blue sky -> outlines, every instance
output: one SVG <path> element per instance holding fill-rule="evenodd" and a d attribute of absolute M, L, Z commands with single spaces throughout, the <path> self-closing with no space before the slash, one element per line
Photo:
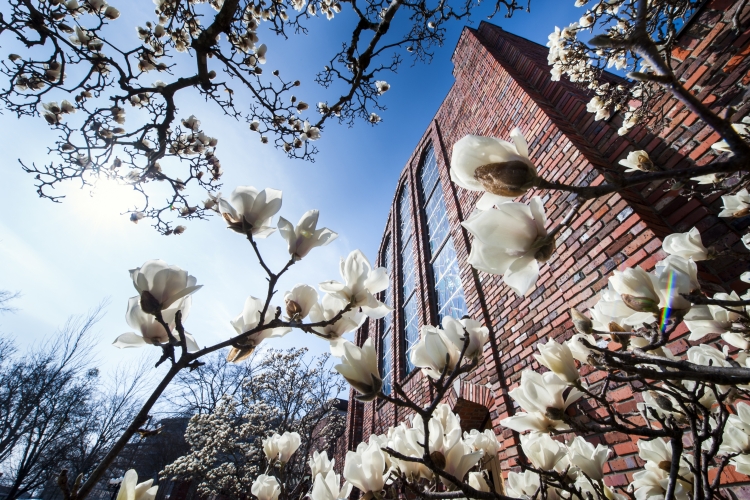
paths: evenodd
<path fill-rule="evenodd" d="M 106 314 L 97 327 L 100 339 L 96 354 L 104 370 L 119 363 L 134 363 L 143 355 L 158 358 L 157 349 L 118 350 L 110 345 L 116 336 L 129 330 L 124 320 L 127 299 L 136 294 L 127 271 L 154 257 L 187 269 L 205 287 L 194 295 L 192 312 L 185 325 L 202 346 L 226 339 L 234 332 L 228 321 L 240 313 L 247 295 L 264 296 L 264 278 L 245 239 L 227 230 L 219 218 L 189 223 L 183 236 L 160 237 L 147 223 L 134 224 L 119 213 L 133 202 L 128 191 L 108 186 L 92 194 L 71 183 L 60 190 L 68 196 L 61 205 L 37 198 L 31 175 L 23 173 L 16 160 L 41 163 L 52 161 L 46 149 L 56 136 L 41 118 L 18 118 L 6 113 L 0 117 L 0 146 L 5 156 L 0 194 L 6 208 L 0 223 L 0 288 L 23 293 L 14 303 L 17 313 L 0 315 L 0 334 L 15 337 L 21 346 L 28 346 L 53 333 L 71 315 L 81 314 L 108 298 Z M 384 121 L 375 127 L 360 122 L 353 128 L 331 123 L 325 128 L 315 163 L 290 160 L 268 145 L 261 145 L 255 134 L 196 99 L 179 101 L 181 119 L 195 113 L 208 134 L 220 139 L 217 153 L 225 171 L 223 193 L 228 193 L 237 185 L 280 188 L 285 194 L 281 215 L 295 223 L 307 209 L 320 209 L 320 224 L 340 233 L 337 241 L 315 250 L 280 282 L 280 294 L 298 282 L 315 286 L 323 280 L 338 279 L 338 259 L 359 247 L 373 262 L 400 171 L 453 83 L 451 56 L 464 23 L 452 23 L 444 46 L 436 49 L 432 64 L 403 65 L 397 74 L 383 76 L 392 86 L 381 101 L 389 108 L 380 114 Z M 289 40 L 262 38 L 269 46 L 267 69 L 279 68 L 285 76 L 303 81 L 297 97 L 311 104 L 334 97 L 313 83 L 313 76 L 332 55 L 351 26 L 351 19 L 344 14 L 331 21 L 321 19 L 312 23 L 309 36 L 293 36 Z M 555 25 L 564 26 L 584 13 L 573 6 L 573 0 L 532 0 L 531 13 L 518 12 L 511 20 L 498 16 L 492 21 L 511 32 L 543 44 Z M 136 44 L 135 24 L 151 19 L 152 0 L 112 1 L 122 12 L 117 36 Z M 272 347 L 309 347 L 313 353 L 326 352 L 328 344 L 297 331 L 269 342 Z M 278 269 L 287 259 L 286 244 L 277 233 L 259 244 L 272 266 Z M 475 27 L 493 8 L 484 4 L 473 17 Z M 4 39 L 0 57 L 12 52 Z"/>

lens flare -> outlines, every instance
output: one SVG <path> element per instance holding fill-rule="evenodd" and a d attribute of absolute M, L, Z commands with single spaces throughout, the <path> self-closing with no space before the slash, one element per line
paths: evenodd
<path fill-rule="evenodd" d="M 670 270 L 667 284 L 666 297 L 667 299 L 665 307 L 662 309 L 662 313 L 660 321 L 660 330 L 663 334 L 666 328 L 668 319 L 669 319 L 672 311 L 672 291 L 674 287 L 674 272 Z"/>

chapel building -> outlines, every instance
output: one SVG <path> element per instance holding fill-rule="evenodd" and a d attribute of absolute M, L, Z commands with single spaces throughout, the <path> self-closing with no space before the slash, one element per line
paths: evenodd
<path fill-rule="evenodd" d="M 472 238 L 459 223 L 469 218 L 480 194 L 467 191 L 450 182 L 449 170 L 452 146 L 467 133 L 508 139 L 512 129 L 519 126 L 529 143 L 530 157 L 544 179 L 582 185 L 600 185 L 607 170 L 624 171 L 617 163 L 633 150 L 646 150 L 654 163 L 668 169 L 707 164 L 718 157 L 710 147 L 720 137 L 672 97 L 657 104 L 666 119 L 659 125 L 639 125 L 623 138 L 616 133 L 624 118 L 618 114 L 599 122 L 585 109 L 592 95 L 566 80 L 552 82 L 547 61 L 548 49 L 483 21 L 477 29 L 465 27 L 453 55 L 455 82 L 401 172 L 384 230 L 376 265 L 387 267 L 392 283 L 380 298 L 395 310 L 382 320 L 369 320 L 355 333 L 357 345 L 374 338 L 386 393 L 398 383 L 408 395 L 426 402 L 430 399 L 429 386 L 422 373 L 409 362 L 408 350 L 417 342 L 422 325 L 439 325 L 443 316 L 469 316 L 490 328 L 490 338 L 478 369 L 455 384 L 447 402 L 460 417 L 464 430 L 493 428 L 502 446 L 496 465 L 496 485 L 511 470 L 518 470 L 519 436 L 498 423 L 518 410 L 507 393 L 518 384 L 522 370 L 540 368 L 533 356 L 537 342 L 564 341 L 575 333 L 568 311 L 571 306 L 585 312 L 594 305 L 612 270 L 639 265 L 649 272 L 662 257 L 661 240 L 666 234 L 699 228 L 704 245 L 747 252 L 740 240 L 750 220 L 719 218 L 720 196 L 687 198 L 663 181 L 588 202 L 574 223 L 558 235 L 556 255 L 542 266 L 535 288 L 527 297 L 518 297 L 499 277 L 476 271 L 467 262 Z M 734 107 L 736 122 L 748 113 L 750 28 L 737 32 L 731 26 L 738 1 L 709 0 L 683 28 L 672 55 L 685 86 L 716 111 Z M 350 395 L 344 446 L 338 446 L 337 466 L 343 467 L 345 450 L 352 450 L 372 433 L 379 433 L 407 418 L 406 410 L 378 402 L 360 403 Z M 611 486 L 625 486 L 642 466 L 636 445 L 625 435 L 612 433 L 594 438 L 614 450 L 605 481 Z M 700 278 L 709 292 L 745 289 L 736 260 L 718 259 L 699 263 Z M 562 219 L 576 196 L 565 192 L 532 190 L 517 200 L 527 202 L 535 194 L 543 197 L 549 227 Z M 616 396 L 622 411 L 633 411 L 641 396 L 626 391 Z M 680 355 L 689 347 L 682 329 L 669 348 Z M 728 467 L 732 482 L 750 480 Z M 747 26 L 750 4 L 739 17 L 742 26 Z"/>

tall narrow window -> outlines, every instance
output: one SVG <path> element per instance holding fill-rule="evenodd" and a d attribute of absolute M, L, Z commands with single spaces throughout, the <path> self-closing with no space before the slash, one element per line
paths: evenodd
<path fill-rule="evenodd" d="M 388 395 L 391 391 L 393 367 L 392 361 L 393 345 L 393 314 L 388 314 L 382 319 L 381 330 L 380 355 L 380 369 L 383 382 L 382 392 Z M 392 276 L 392 247 L 389 239 L 381 259 L 381 265 L 386 268 L 388 272 L 388 276 Z M 390 284 L 383 293 L 383 302 L 389 306 L 393 307 L 393 291 Z"/>
<path fill-rule="evenodd" d="M 455 248 L 450 236 L 448 219 L 434 150 L 430 147 L 424 157 L 419 175 L 429 238 L 429 261 L 432 267 L 433 283 L 437 305 L 439 322 L 446 316 L 461 318 L 466 312 L 466 306 L 463 291 L 460 280 L 460 273 Z"/>
<path fill-rule="evenodd" d="M 402 282 L 402 314 L 403 322 L 405 363 L 406 373 L 410 373 L 414 367 L 411 362 L 409 349 L 419 340 L 417 309 L 417 300 L 415 292 L 415 272 L 413 248 L 413 232 L 412 215 L 408 185 L 404 185 L 399 198 L 399 214 L 400 246 L 399 250 Z"/>

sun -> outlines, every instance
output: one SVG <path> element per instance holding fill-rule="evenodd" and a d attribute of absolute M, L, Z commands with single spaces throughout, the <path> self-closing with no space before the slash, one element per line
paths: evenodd
<path fill-rule="evenodd" d="M 94 184 L 75 191 L 68 196 L 75 208 L 87 221 L 102 224 L 121 224 L 129 221 L 129 216 L 127 212 L 143 204 L 144 200 L 142 195 L 133 189 L 131 185 L 118 183 L 117 181 L 108 179 L 99 179 Z"/>

